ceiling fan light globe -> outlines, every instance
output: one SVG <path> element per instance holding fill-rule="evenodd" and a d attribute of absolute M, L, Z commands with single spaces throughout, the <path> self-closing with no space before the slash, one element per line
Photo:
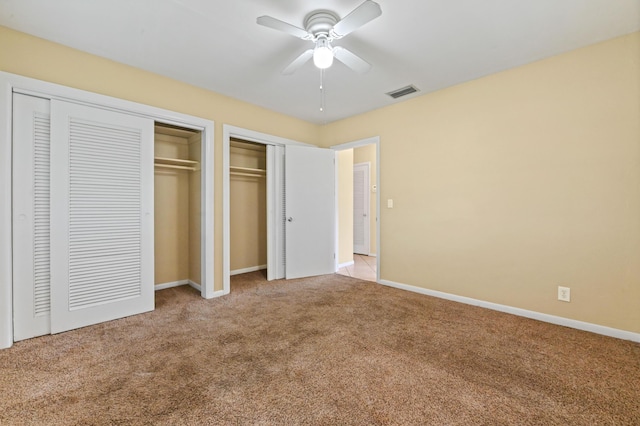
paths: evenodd
<path fill-rule="evenodd" d="M 321 69 L 325 69 L 331 67 L 333 60 L 334 55 L 332 49 L 326 46 L 318 46 L 314 51 L 313 58 L 314 64 L 317 68 Z"/>

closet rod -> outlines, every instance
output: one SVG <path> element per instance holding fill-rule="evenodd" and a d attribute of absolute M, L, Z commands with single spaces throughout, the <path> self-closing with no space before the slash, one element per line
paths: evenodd
<path fill-rule="evenodd" d="M 264 169 L 235 166 L 230 166 L 230 170 L 233 172 L 249 172 L 265 174 L 266 170 Z"/>
<path fill-rule="evenodd" d="M 230 172 L 230 175 L 242 176 L 253 177 L 265 178 L 266 177 L 265 175 L 250 173 L 234 172 Z"/>
<path fill-rule="evenodd" d="M 176 165 L 164 164 L 157 163 L 153 165 L 156 167 L 165 168 L 176 169 L 193 171 L 197 171 L 195 167 L 183 166 Z"/>

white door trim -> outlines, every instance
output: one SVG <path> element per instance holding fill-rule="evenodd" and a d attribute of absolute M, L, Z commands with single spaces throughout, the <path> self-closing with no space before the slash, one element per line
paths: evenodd
<path fill-rule="evenodd" d="M 222 219 L 223 223 L 223 246 L 222 250 L 223 264 L 223 287 L 222 294 L 228 294 L 230 291 L 230 196 L 230 177 L 229 173 L 230 161 L 230 144 L 231 138 L 236 138 L 256 143 L 267 145 L 277 145 L 284 146 L 289 145 L 308 146 L 315 147 L 313 145 L 277 136 L 259 132 L 226 124 L 223 124 L 223 137 L 222 141 L 223 149 L 222 169 L 223 181 L 223 215 Z M 276 202 L 272 199 L 267 199 L 268 208 Z M 267 227 L 273 231 L 274 223 L 268 223 Z M 267 247 L 268 251 L 274 250 L 272 247 Z M 268 256 L 272 261 L 276 256 Z M 268 265 L 267 268 L 272 268 L 276 265 Z"/>
<path fill-rule="evenodd" d="M 11 178 L 12 170 L 11 150 L 12 138 L 11 132 L 13 115 L 12 104 L 12 96 L 14 92 L 50 99 L 57 99 L 150 118 L 156 121 L 202 131 L 202 185 L 203 249 L 201 254 L 202 274 L 201 293 L 204 298 L 211 298 L 222 294 L 214 292 L 214 263 L 213 191 L 214 187 L 213 174 L 213 160 L 214 122 L 210 120 L 94 93 L 0 71 L 0 349 L 9 347 L 13 345 L 12 266 L 12 182 Z"/>
<path fill-rule="evenodd" d="M 332 146 L 329 148 L 339 151 L 360 147 L 372 144 L 376 144 L 376 231 L 376 261 L 377 265 L 376 272 L 376 280 L 379 284 L 381 280 L 381 270 L 380 266 L 381 260 L 381 240 L 382 240 L 380 231 L 381 227 L 381 222 L 380 218 L 381 210 L 381 195 L 380 197 L 381 187 L 380 183 L 381 181 L 381 157 L 380 153 L 381 145 L 379 136 L 375 136 L 373 137 L 367 138 L 346 143 Z M 336 225 L 336 270 L 338 269 L 339 251 L 337 234 L 338 232 Z M 338 223 L 338 204 L 336 199 L 336 209 L 335 213 L 336 217 L 336 224 Z M 338 193 L 338 181 L 336 178 L 336 198 Z"/>

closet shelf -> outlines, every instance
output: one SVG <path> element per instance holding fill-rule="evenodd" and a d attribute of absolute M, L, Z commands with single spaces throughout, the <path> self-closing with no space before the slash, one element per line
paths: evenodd
<path fill-rule="evenodd" d="M 155 167 L 167 168 L 174 169 L 194 171 L 198 170 L 199 162 L 191 160 L 171 158 L 161 157 L 154 157 L 154 163 Z"/>
<path fill-rule="evenodd" d="M 230 175 L 242 176 L 253 177 L 266 177 L 266 169 L 251 168 L 235 166 L 230 166 Z"/>

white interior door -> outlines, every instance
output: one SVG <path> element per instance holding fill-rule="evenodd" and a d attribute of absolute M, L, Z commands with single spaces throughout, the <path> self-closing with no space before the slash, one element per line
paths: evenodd
<path fill-rule="evenodd" d="M 354 246 L 353 249 L 354 253 L 366 255 L 370 254 L 370 211 L 369 188 L 369 163 L 360 163 L 353 166 L 353 190 L 354 204 L 353 211 L 354 217 L 353 230 L 354 234 L 353 239 Z"/>
<path fill-rule="evenodd" d="M 13 98 L 13 219 L 13 272 L 14 340 L 17 341 L 50 333 L 50 214 L 49 210 L 50 198 L 50 100 L 31 96 L 15 94 Z"/>
<path fill-rule="evenodd" d="M 151 119 L 60 101 L 51 100 L 51 184 L 51 278 L 51 332 L 55 333 L 148 311 L 154 310 L 153 254 L 153 123 Z"/>
<path fill-rule="evenodd" d="M 325 149 L 287 145 L 286 150 L 285 166 L 286 208 L 286 279 L 335 273 L 335 249 L 334 208 L 335 151 Z"/>

